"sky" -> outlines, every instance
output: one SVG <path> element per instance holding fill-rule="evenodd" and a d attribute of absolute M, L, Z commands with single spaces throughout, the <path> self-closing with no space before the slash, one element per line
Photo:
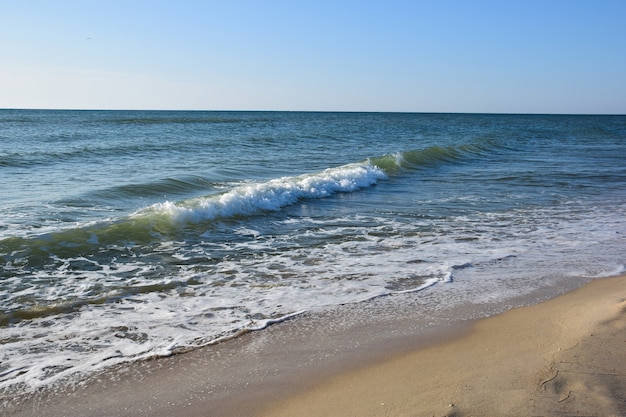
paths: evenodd
<path fill-rule="evenodd" d="M 626 114 L 626 0 L 529 0 L 335 1 L 142 0 L 0 0 L 0 108 L 218 110 L 368 111 L 510 113 Z"/>

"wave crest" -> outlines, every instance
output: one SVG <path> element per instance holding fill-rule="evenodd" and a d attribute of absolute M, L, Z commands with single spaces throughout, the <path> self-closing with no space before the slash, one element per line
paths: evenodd
<path fill-rule="evenodd" d="M 367 161 L 362 163 L 350 164 L 334 168 L 329 168 L 321 172 L 291 177 L 284 177 L 260 183 L 242 185 L 222 194 L 199 198 L 177 203 L 169 202 L 159 203 L 137 213 L 133 216 L 142 216 L 148 214 L 165 214 L 175 222 L 190 222 L 194 223 L 221 218 L 252 215 L 266 211 L 277 211 L 283 207 L 291 205 L 302 199 L 327 197 L 340 192 L 351 192 L 374 185 L 378 180 L 386 178 L 387 174 L 380 168 Z"/>

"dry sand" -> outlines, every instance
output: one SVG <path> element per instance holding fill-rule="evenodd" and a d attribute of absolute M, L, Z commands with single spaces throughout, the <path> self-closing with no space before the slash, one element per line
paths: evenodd
<path fill-rule="evenodd" d="M 406 314 L 390 314 L 389 318 L 362 313 L 369 308 L 376 309 L 387 301 L 377 300 L 345 311 L 360 314 L 347 320 L 338 319 L 335 311 L 298 318 L 215 346 L 167 358 L 124 366 L 98 376 L 89 381 L 27 398 L 0 397 L 0 415 L 29 417 L 60 416 L 220 416 L 261 416 L 407 416 L 626 416 L 626 276 L 597 280 L 564 295 L 534 306 L 517 308 L 490 318 L 458 325 L 417 329 L 411 327 L 424 318 L 423 313 L 412 314 L 416 306 L 407 305 Z M 459 317 L 460 311 L 453 311 L 450 316 Z M 419 299 L 430 297 L 424 292 Z M 373 325 L 371 317 L 379 317 Z"/>
<path fill-rule="evenodd" d="M 602 416 L 626 416 L 626 276 L 595 281 L 577 290 L 538 305 L 514 309 L 503 314 L 476 322 L 469 334 L 449 342 L 402 355 L 360 370 L 337 376 L 314 388 L 273 405 L 264 412 L 263 417 L 294 416 Z"/>

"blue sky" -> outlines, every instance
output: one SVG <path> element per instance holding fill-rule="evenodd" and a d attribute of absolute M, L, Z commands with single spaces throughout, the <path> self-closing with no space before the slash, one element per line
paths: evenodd
<path fill-rule="evenodd" d="M 626 1 L 525 0 L 515 1 L 324 1 L 191 1 L 75 0 L 21 1 L 0 0 L 0 108 L 154 109 L 372 111 L 538 113 L 626 113 Z"/>

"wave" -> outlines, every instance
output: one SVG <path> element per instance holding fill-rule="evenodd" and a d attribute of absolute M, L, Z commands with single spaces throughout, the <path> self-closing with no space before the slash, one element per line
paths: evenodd
<path fill-rule="evenodd" d="M 393 154 L 301 175 L 283 177 L 255 183 L 244 183 L 221 192 L 226 183 L 210 183 L 198 178 L 166 179 L 156 183 L 121 186 L 94 192 L 93 197 L 101 199 L 134 196 L 154 196 L 165 192 L 175 195 L 183 195 L 201 190 L 210 190 L 211 194 L 180 201 L 169 201 L 153 204 L 121 218 L 74 226 L 70 229 L 29 237 L 13 237 L 0 241 L 0 261 L 5 265 L 22 265 L 21 270 L 35 269 L 55 264 L 54 259 L 65 259 L 82 256 L 103 250 L 110 253 L 127 248 L 138 249 L 162 242 L 183 238 L 185 233 L 196 229 L 188 226 L 200 223 L 202 232 L 206 232 L 205 223 L 233 219 L 243 219 L 282 209 L 303 200 L 325 198 L 338 193 L 347 193 L 370 187 L 389 177 L 438 165 L 468 163 L 474 159 L 487 157 L 495 149 L 493 145 L 484 142 L 479 144 L 444 147 L 432 147 Z"/>
<path fill-rule="evenodd" d="M 225 193 L 190 200 L 179 203 L 168 202 L 158 203 L 134 214 L 134 218 L 156 215 L 166 216 L 176 223 L 185 222 L 197 223 L 202 221 L 252 215 L 266 211 L 275 211 L 304 199 L 327 197 L 339 192 L 350 192 L 373 185 L 379 180 L 387 177 L 386 173 L 380 168 L 368 161 L 360 163 L 350 164 L 334 168 L 330 168 L 318 173 L 308 174 L 292 177 L 284 177 L 261 183 L 241 185 Z"/>
<path fill-rule="evenodd" d="M 193 192 L 212 190 L 224 187 L 224 185 L 199 176 L 188 176 L 177 178 L 165 178 L 154 182 L 118 185 L 110 188 L 97 190 L 89 192 L 87 196 L 96 198 L 113 201 L 122 198 L 134 198 L 139 197 L 146 198 L 167 195 L 184 195 Z"/>
<path fill-rule="evenodd" d="M 27 163 L 20 158 L 19 155 L 0 155 L 0 167 L 13 168 L 19 168 L 28 167 L 30 164 Z"/>
<path fill-rule="evenodd" d="M 22 321 L 62 314 L 67 314 L 75 312 L 88 305 L 96 305 L 117 302 L 135 295 L 141 294 L 165 292 L 170 290 L 200 284 L 192 278 L 183 281 L 179 280 L 164 280 L 153 283 L 134 286 L 130 285 L 126 285 L 108 286 L 106 292 L 81 298 L 67 299 L 69 297 L 56 301 L 51 302 L 47 304 L 43 301 L 35 305 L 29 305 L 25 307 L 13 310 L 9 309 L 5 310 L 0 309 L 0 327 L 2 327 Z"/>
<path fill-rule="evenodd" d="M 112 253 L 130 248 L 141 251 L 142 247 L 178 238 L 185 228 L 184 224 L 260 215 L 264 212 L 275 211 L 304 199 L 323 198 L 342 192 L 351 192 L 373 185 L 388 175 L 369 161 L 325 169 L 320 172 L 290 177 L 284 177 L 259 183 L 242 184 L 225 192 L 178 202 L 169 201 L 152 205 L 122 218 L 87 224 L 60 231 L 29 237 L 11 237 L 0 241 L 0 262 L 6 266 L 5 272 L 11 276 L 10 269 L 25 270 L 50 267 L 55 268 L 59 260 L 85 256 L 103 251 Z M 166 186 L 175 190 L 193 188 L 198 185 L 167 181 Z M 111 193 L 130 192 L 134 190 L 121 188 Z M 149 186 L 146 192 L 152 193 L 154 189 Z"/>
<path fill-rule="evenodd" d="M 234 123 L 245 122 L 246 120 L 239 117 L 199 116 L 194 117 L 189 115 L 183 116 L 157 116 L 145 116 L 117 118 L 106 120 L 112 123 L 125 124 L 150 125 L 173 124 L 206 124 L 229 123 Z"/>
<path fill-rule="evenodd" d="M 74 146 L 69 146 L 63 150 L 51 151 L 47 149 L 37 148 L 25 151 L 6 153 L 0 156 L 0 166 L 13 167 L 50 166 L 60 162 L 65 163 L 71 160 L 88 161 L 97 161 L 99 164 L 103 158 L 110 158 L 123 157 L 128 158 L 136 155 L 141 158 L 146 158 L 146 155 L 157 155 L 167 152 L 171 152 L 171 148 L 165 147 L 161 144 L 139 143 L 126 143 L 126 144 L 113 147 L 102 144 L 82 144 Z"/>
<path fill-rule="evenodd" d="M 451 146 L 433 146 L 423 149 L 419 149 L 395 153 L 372 159 L 372 163 L 385 171 L 389 175 L 399 174 L 404 171 L 409 171 L 420 170 L 446 164 L 452 164 L 469 163 L 502 153 L 508 153 L 516 151 L 507 146 L 492 140 L 486 139 L 481 141 L 477 141 L 473 143 Z"/>
<path fill-rule="evenodd" d="M 270 211 L 276 211 L 302 200 L 328 197 L 337 193 L 350 192 L 369 187 L 388 177 L 445 164 L 469 163 L 476 158 L 483 158 L 493 154 L 499 147 L 488 140 L 479 143 L 445 147 L 438 146 L 386 155 L 313 173 L 278 178 L 263 182 L 241 184 L 223 192 L 219 191 L 227 186 L 227 182 L 216 183 L 202 177 L 168 178 L 153 183 L 122 185 L 90 192 L 87 198 L 114 200 L 119 198 L 138 197 L 151 197 L 165 194 L 181 196 L 206 190 L 210 191 L 210 195 L 179 201 L 168 201 L 154 204 L 139 210 L 124 218 L 100 224 L 86 226 L 33 238 L 31 243 L 16 243 L 15 238 L 0 241 L 0 257 L 7 244 L 15 250 L 21 245 L 49 248 L 49 240 L 60 242 L 71 242 L 64 247 L 83 246 L 84 242 L 96 242 L 109 245 L 118 244 L 118 238 L 126 242 L 138 242 L 142 244 L 168 237 L 178 232 L 182 224 L 258 215 Z"/>

